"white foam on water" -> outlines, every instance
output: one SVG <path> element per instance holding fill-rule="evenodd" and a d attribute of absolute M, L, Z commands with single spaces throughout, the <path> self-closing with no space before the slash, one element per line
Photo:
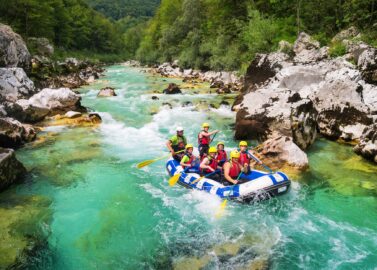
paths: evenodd
<path fill-rule="evenodd" d="M 210 110 L 215 113 L 219 115 L 220 116 L 227 118 L 235 118 L 236 114 L 236 112 L 232 111 L 230 107 L 230 106 L 225 105 L 221 105 L 218 109 L 215 108 L 211 108 Z"/>
<path fill-rule="evenodd" d="M 46 132 L 61 132 L 65 130 L 66 128 L 67 130 L 67 126 L 65 125 L 58 125 L 56 126 L 48 126 L 43 128 L 43 131 Z"/>
<path fill-rule="evenodd" d="M 190 205 L 189 209 L 185 209 L 188 210 L 192 210 L 189 212 L 193 212 L 192 211 L 193 206 L 196 210 L 195 212 L 199 213 L 203 216 L 213 219 L 215 216 L 216 211 L 218 210 L 222 201 L 218 196 L 204 192 L 204 191 L 197 190 L 193 190 L 190 192 L 186 193 L 183 197 L 184 200 L 188 201 Z"/>
<path fill-rule="evenodd" d="M 139 185 L 144 188 L 144 190 L 151 194 L 153 198 L 157 198 L 162 200 L 164 206 L 168 206 L 171 207 L 175 205 L 174 202 L 174 198 L 168 197 L 163 190 L 160 189 L 155 187 L 151 184 L 150 183 L 147 183 Z"/>

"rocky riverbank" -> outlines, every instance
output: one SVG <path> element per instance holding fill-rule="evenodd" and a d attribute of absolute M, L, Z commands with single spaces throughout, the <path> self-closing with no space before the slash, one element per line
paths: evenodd
<path fill-rule="evenodd" d="M 71 111 L 70 115 L 64 118 L 70 119 L 72 115 L 80 115 L 82 122 L 93 123 L 93 117 L 87 114 L 81 115 L 87 111 L 80 103 L 81 97 L 71 89 L 90 83 L 100 76 L 102 69 L 88 62 L 70 58 L 62 62 L 50 60 L 55 48 L 45 38 L 34 38 L 28 39 L 34 55 L 30 53 L 24 40 L 8 26 L 0 24 L 0 149 L 3 154 L 0 163 L 1 170 L 7 170 L 6 179 L 0 179 L 1 190 L 20 180 L 23 174 L 19 173 L 23 164 L 18 163 L 14 154 L 10 148 L 14 149 L 34 140 L 39 129 L 37 123 L 55 116 L 64 114 Z"/>
<path fill-rule="evenodd" d="M 347 54 L 341 57 L 331 58 L 328 47 L 320 47 L 319 42 L 302 32 L 292 47 L 281 47 L 278 52 L 267 54 L 258 54 L 249 67 L 245 76 L 243 91 L 237 99 L 232 108 L 237 111 L 235 131 L 235 139 L 257 139 L 262 141 L 278 136 L 286 136 L 292 139 L 295 144 L 303 150 L 307 149 L 315 140 L 319 134 L 330 139 L 356 144 L 355 151 L 364 157 L 377 162 L 376 120 L 377 116 L 377 49 L 357 40 L 357 30 L 349 29 L 337 35 L 334 39 L 343 43 L 347 50 Z"/>

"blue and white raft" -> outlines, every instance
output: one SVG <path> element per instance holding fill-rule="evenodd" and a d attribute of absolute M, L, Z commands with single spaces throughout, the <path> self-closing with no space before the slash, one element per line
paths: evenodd
<path fill-rule="evenodd" d="M 253 170 L 248 174 L 242 174 L 240 178 L 250 180 L 240 184 L 227 186 L 214 180 L 208 178 L 204 178 L 199 181 L 194 181 L 200 177 L 199 173 L 188 172 L 190 173 L 185 172 L 179 162 L 171 158 L 167 161 L 166 166 L 167 170 L 170 176 L 181 173 L 178 183 L 183 186 L 189 188 L 201 190 L 218 196 L 221 198 L 235 199 L 240 201 L 247 202 L 257 199 L 267 199 L 271 197 L 283 194 L 289 190 L 291 182 L 285 174 L 281 172 L 269 173 L 257 170 Z"/>

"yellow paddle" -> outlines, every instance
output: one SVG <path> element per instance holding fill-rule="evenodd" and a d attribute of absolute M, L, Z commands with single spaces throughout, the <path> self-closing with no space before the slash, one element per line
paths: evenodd
<path fill-rule="evenodd" d="M 137 168 L 139 169 L 149 165 L 159 160 L 169 157 L 172 154 L 170 153 L 167 155 L 165 155 L 161 157 L 150 160 L 146 160 L 137 164 Z M 174 153 L 179 153 L 184 151 L 186 150 L 182 150 L 180 151 Z"/>
<path fill-rule="evenodd" d="M 215 217 L 218 218 L 222 217 L 226 206 L 227 204 L 227 200 L 230 194 L 230 192 L 228 196 L 228 197 L 224 199 L 222 203 L 221 202 L 220 207 L 216 212 Z M 242 173 L 241 171 L 240 174 L 238 176 L 236 180 L 238 180 L 240 177 Z M 234 184 L 231 190 L 233 191 L 233 189 L 235 185 Z"/>

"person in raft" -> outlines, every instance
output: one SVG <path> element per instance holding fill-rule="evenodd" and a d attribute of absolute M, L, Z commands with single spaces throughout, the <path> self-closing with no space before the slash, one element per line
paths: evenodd
<path fill-rule="evenodd" d="M 227 154 L 225 150 L 224 151 L 225 146 L 224 142 L 218 142 L 217 145 L 217 152 L 216 159 L 218 163 L 219 166 L 223 166 L 223 165 L 227 159 Z"/>
<path fill-rule="evenodd" d="M 204 157 L 200 165 L 201 172 L 205 175 L 209 174 L 211 174 L 206 177 L 217 181 L 220 181 L 221 177 L 221 171 L 222 167 L 218 165 L 218 162 L 216 156 L 217 152 L 217 148 L 215 147 L 210 147 L 208 152 L 208 156 Z"/>
<path fill-rule="evenodd" d="M 175 160 L 180 161 L 181 161 L 182 158 L 184 154 L 183 151 L 181 150 L 184 150 L 187 143 L 186 137 L 182 134 L 184 134 L 184 131 L 182 127 L 177 127 L 176 131 L 176 135 L 172 136 L 167 142 L 166 145 Z M 179 151 L 181 151 L 183 152 L 177 153 Z"/>
<path fill-rule="evenodd" d="M 219 132 L 219 130 L 215 130 L 211 132 L 209 132 L 209 129 L 210 127 L 208 123 L 203 123 L 202 125 L 202 129 L 199 133 L 198 136 L 198 140 L 200 157 L 202 160 L 204 156 L 208 154 L 209 146 L 211 142 L 211 135 L 215 134 Z"/>
<path fill-rule="evenodd" d="M 230 159 L 224 163 L 223 167 L 224 175 L 225 180 L 235 185 L 243 182 L 241 178 L 240 180 L 239 177 L 242 172 L 244 173 L 246 172 L 246 168 L 239 163 L 240 156 L 240 152 L 236 150 L 232 150 L 230 154 Z"/>
<path fill-rule="evenodd" d="M 185 151 L 183 156 L 180 162 L 180 164 L 184 169 L 185 172 L 198 172 L 198 170 L 195 156 L 193 154 L 193 145 L 191 144 L 187 144 L 185 148 Z"/>
<path fill-rule="evenodd" d="M 250 162 L 252 159 L 256 161 L 258 165 L 263 163 L 255 156 L 248 151 L 248 145 L 246 141 L 241 141 L 239 144 L 240 151 L 240 155 L 239 162 L 245 169 L 246 170 L 245 173 L 249 173 L 250 171 Z"/>

